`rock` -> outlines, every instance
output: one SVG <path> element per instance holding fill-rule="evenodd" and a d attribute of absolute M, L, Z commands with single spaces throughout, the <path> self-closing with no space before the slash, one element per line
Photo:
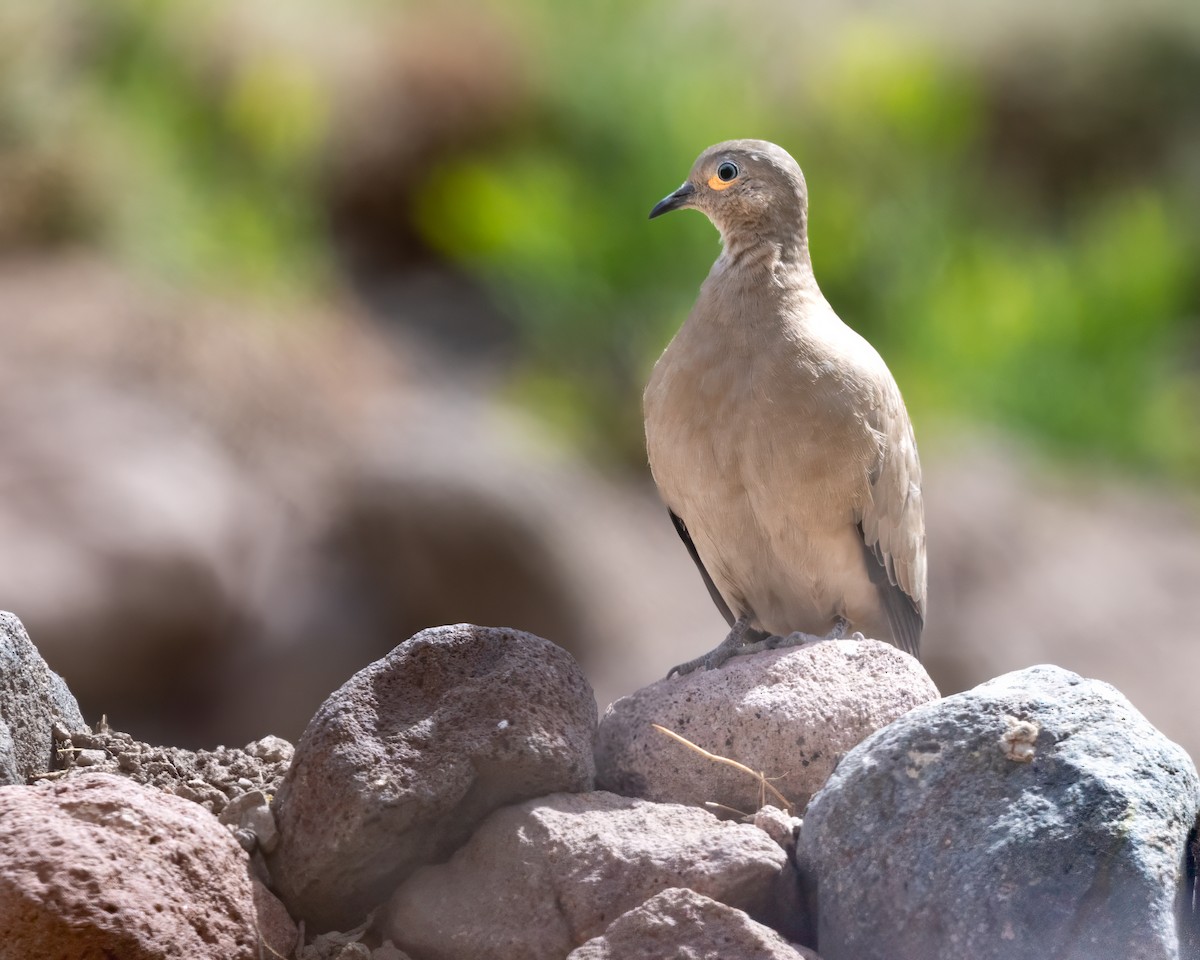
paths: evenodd
<path fill-rule="evenodd" d="M 249 744 L 243 748 L 246 753 L 269 764 L 290 764 L 294 753 L 294 746 L 286 740 L 278 736 L 268 735 Z"/>
<path fill-rule="evenodd" d="M 409 956 L 394 946 L 389 939 L 372 947 L 370 940 L 377 943 L 378 939 L 371 930 L 372 923 L 368 921 L 349 931 L 328 931 L 317 935 L 309 942 L 297 948 L 295 960 L 412 960 Z"/>
<path fill-rule="evenodd" d="M 273 805 L 281 840 L 268 862 L 284 902 L 315 929 L 353 926 L 418 866 L 445 858 L 468 838 L 475 826 L 497 807 L 552 792 L 591 790 L 596 706 L 591 690 L 571 655 L 547 640 L 514 630 L 461 624 L 425 630 L 358 673 L 325 702 L 304 733 Z"/>
<path fill-rule="evenodd" d="M 384 933 L 403 949 L 424 960 L 485 956 L 492 960 L 560 960 L 573 948 L 604 932 L 611 921 L 666 888 L 684 886 L 762 919 L 773 916 L 785 854 L 766 834 L 752 826 L 721 821 L 702 809 L 672 804 L 658 804 L 601 792 L 544 797 L 498 811 L 483 823 L 469 842 L 446 863 L 420 869 L 397 891 L 382 916 Z"/>
<path fill-rule="evenodd" d="M 0 611 L 0 719 L 7 728 L 11 747 L 7 752 L 0 743 L 0 779 L 0 783 L 25 783 L 31 776 L 53 770 L 53 731 L 55 722 L 72 730 L 85 730 L 86 726 L 77 703 L 62 679 L 49 668 L 31 641 L 19 619 L 13 614 Z M 10 759 L 7 764 L 3 758 L 7 755 Z"/>
<path fill-rule="evenodd" d="M 754 921 L 745 913 L 687 889 L 670 888 L 654 896 L 638 907 L 617 918 L 602 935 L 586 942 L 569 954 L 567 960 L 661 960 L 668 957 L 686 957 L 690 960 L 810 960 L 817 956 L 804 948 L 790 944 L 772 929 Z"/>
<path fill-rule="evenodd" d="M 0 788 L 0 956 L 4 960 L 35 957 L 121 958 L 125 960 L 165 960 L 184 956 L 196 960 L 257 960 L 262 952 L 288 956 L 294 945 L 296 929 L 277 900 L 248 874 L 246 856 L 215 818 L 192 803 L 108 774 L 86 774 L 51 783 Z"/>
<path fill-rule="evenodd" d="M 403 950 L 394 946 L 390 940 L 385 940 L 382 947 L 376 947 L 371 953 L 371 960 L 409 960 L 408 954 L 403 952 Z"/>
<path fill-rule="evenodd" d="M 15 747 L 8 724 L 0 718 L 0 786 L 24 783 L 25 779 L 19 771 Z"/>
<path fill-rule="evenodd" d="M 851 750 L 809 806 L 800 838 L 800 865 L 814 884 L 819 925 L 817 945 L 826 960 L 921 960 L 969 957 L 973 960 L 1020 960 L 1048 956 L 1061 960 L 1107 957 L 1173 960 L 1178 956 L 1176 903 L 1182 903 L 1184 848 L 1200 807 L 1200 781 L 1185 751 L 1161 735 L 1112 687 L 1056 667 L 1039 666 L 1000 677 L 969 691 L 914 710 Z"/>
<path fill-rule="evenodd" d="M 757 923 L 741 911 L 688 889 L 673 887 L 653 896 L 643 904 L 617 918 L 602 935 L 571 951 L 567 960 L 660 960 L 666 956 L 685 956 L 691 960 L 812 960 L 817 954 L 788 942 L 768 926 Z"/>
<path fill-rule="evenodd" d="M 1200 723 L 1196 723 L 1196 676 L 1200 676 L 1200 643 L 1196 642 L 1195 584 L 1200 583 L 1200 516 L 1194 497 L 1166 485 L 1133 485 L 1084 462 L 1076 468 L 1041 461 L 1015 441 L 976 436 L 941 446 L 955 455 L 931 459 L 925 482 L 932 615 L 922 640 L 922 660 L 943 693 L 955 693 L 1030 664 L 1049 662 L 1115 685 L 1156 727 L 1200 761 Z M 1013 611 L 1020 611 L 1021 629 L 1013 629 Z"/>
<path fill-rule="evenodd" d="M 247 831 L 253 836 L 256 846 L 265 853 L 271 853 L 278 844 L 278 830 L 267 795 L 262 790 L 252 790 L 239 796 L 226 805 L 219 817 L 220 822 L 230 828 L 235 835 L 240 831 Z"/>
<path fill-rule="evenodd" d="M 409 955 L 395 947 L 390 940 L 385 940 L 381 946 L 374 949 L 372 953 L 372 960 L 410 960 Z"/>
<path fill-rule="evenodd" d="M 66 775 L 73 776 L 78 772 L 110 772 L 197 803 L 214 814 L 222 814 L 228 805 L 247 793 L 271 794 L 276 791 L 290 762 L 292 746 L 281 738 L 269 737 L 240 748 L 219 746 L 211 750 L 188 750 L 183 748 L 154 746 L 134 740 L 129 734 L 111 729 L 105 723 L 95 733 L 86 731 L 67 734 L 61 738 L 64 750 L 72 759 Z"/>
<path fill-rule="evenodd" d="M 284 906 L 267 885 L 251 874 L 251 881 L 255 918 L 255 927 L 259 940 L 254 953 L 255 960 L 263 960 L 268 957 L 289 957 L 299 940 L 299 930 Z"/>
<path fill-rule="evenodd" d="M 785 811 L 769 804 L 756 811 L 752 821 L 754 825 L 768 834 L 785 850 L 793 850 L 803 822 L 801 818 L 790 815 Z"/>
<path fill-rule="evenodd" d="M 1200 958 L 1200 819 L 1189 840 L 1189 852 L 1186 868 L 1188 884 L 1185 890 L 1181 928 L 1181 947 L 1180 956 L 1189 960 Z"/>
<path fill-rule="evenodd" d="M 597 741 L 597 787 L 650 800 L 700 805 L 710 800 L 749 814 L 764 803 L 764 788 L 756 777 L 703 757 L 652 728 L 655 722 L 714 753 L 761 772 L 800 812 L 848 749 L 915 706 L 937 698 L 938 692 L 918 661 L 890 645 L 875 641 L 837 640 L 733 659 L 720 670 L 702 671 L 655 683 L 611 705 L 600 722 Z M 766 791 L 765 802 L 780 803 Z"/>

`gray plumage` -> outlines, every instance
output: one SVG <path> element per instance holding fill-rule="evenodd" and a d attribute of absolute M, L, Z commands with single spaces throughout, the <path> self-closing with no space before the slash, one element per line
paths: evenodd
<path fill-rule="evenodd" d="M 839 636 L 854 630 L 917 654 L 926 606 L 925 540 L 920 467 L 911 425 L 896 383 L 877 351 L 839 319 L 821 293 L 813 276 L 807 241 L 807 188 L 799 166 L 785 150 L 764 141 L 741 140 L 717 144 L 701 154 L 684 185 L 657 205 L 650 216 L 688 206 L 704 212 L 720 232 L 724 248 L 703 284 L 693 310 L 656 365 L 644 396 L 647 448 L 654 479 L 715 599 L 735 629 L 719 657 L 701 658 L 676 670 L 719 665 L 736 648 L 758 649 L 790 635 Z"/>

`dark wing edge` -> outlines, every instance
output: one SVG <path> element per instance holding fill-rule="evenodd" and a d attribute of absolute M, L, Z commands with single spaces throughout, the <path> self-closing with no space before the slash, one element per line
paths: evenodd
<path fill-rule="evenodd" d="M 728 604 L 720 593 L 702 561 L 683 520 L 668 508 L 668 511 L 675 528 L 699 571 L 713 601 L 730 626 L 734 624 L 735 618 Z"/>
<path fill-rule="evenodd" d="M 917 600 L 911 596 L 890 577 L 886 559 L 877 548 L 867 544 L 861 522 L 858 529 L 862 542 L 867 570 L 872 583 L 876 588 L 882 601 L 892 632 L 895 645 L 920 660 L 919 646 L 924 624 L 924 618 L 920 611 Z"/>

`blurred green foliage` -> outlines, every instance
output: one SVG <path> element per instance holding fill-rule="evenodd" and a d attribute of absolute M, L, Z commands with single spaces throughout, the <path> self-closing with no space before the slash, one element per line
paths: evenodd
<path fill-rule="evenodd" d="M 102 0 L 94 4 L 59 3 L 6 10 L 0 21 L 0 126 L 21 124 L 26 139 L 52 136 L 69 175 L 61 185 L 74 209 L 76 231 L 99 245 L 174 280 L 224 288 L 250 288 L 272 295 L 312 295 L 327 277 L 322 221 L 313 185 L 326 124 L 325 92 L 303 62 L 272 51 L 226 63 L 203 42 L 215 30 L 214 10 L 195 0 Z"/>
<path fill-rule="evenodd" d="M 588 435 L 636 462 L 642 459 L 638 401 L 650 364 L 682 320 L 717 249 L 717 235 L 697 213 L 646 223 L 649 206 L 681 182 L 699 149 L 723 138 L 757 135 L 791 149 L 806 171 L 811 199 L 811 244 L 818 280 L 842 317 L 870 338 L 892 365 L 918 421 L 970 417 L 1017 430 L 1057 450 L 1200 480 L 1200 278 L 1200 214 L 1195 177 L 1157 169 L 1082 187 L 1077 196 L 1044 198 L 1029 180 L 1007 175 L 988 150 L 989 93 L 976 66 L 863 21 L 848 22 L 814 65 L 782 64 L 755 54 L 738 9 L 705 8 L 704 17 L 665 19 L 660 9 L 619 3 L 580 22 L 569 9 L 537 5 L 540 29 L 528 30 L 543 99 L 533 130 L 506 148 L 463 159 L 438 171 L 423 199 L 420 222 L 431 242 L 448 256 L 471 266 L 503 295 L 526 332 L 528 369 L 515 388 L 526 400 L 553 413 L 573 437 Z M 1189 75 L 1200 81 L 1200 54 L 1192 48 Z M 1169 113 L 1151 118 L 1168 126 L 1180 121 Z"/>
<path fill-rule="evenodd" d="M 417 172 L 423 179 L 411 209 L 412 228 L 428 249 L 480 278 L 517 325 L 521 341 L 509 391 L 573 441 L 603 457 L 641 464 L 640 391 L 652 363 L 684 316 L 717 249 L 716 232 L 696 213 L 647 222 L 650 205 L 679 184 L 702 147 L 730 137 L 766 137 L 787 146 L 805 169 L 811 200 L 811 246 L 818 280 L 838 312 L 878 346 L 896 374 L 919 425 L 948 417 L 980 420 L 1018 431 L 1056 450 L 1200 483 L 1200 120 L 1192 93 L 1200 86 L 1200 44 L 1194 31 L 1113 27 L 1110 39 L 1070 55 L 1086 65 L 1086 82 L 1065 85 L 1053 71 L 1039 81 L 1023 36 L 988 57 L 856 14 L 817 24 L 775 5 L 566 4 L 523 0 L 478 9 L 508 25 L 526 82 L 526 102 L 507 128 L 473 149 L 453 151 Z M 81 187 L 81 231 L 138 261 L 207 283 L 312 295 L 331 283 L 334 258 L 323 206 L 321 167 L 333 150 L 331 93 L 306 59 L 278 47 L 224 61 L 197 50 L 214 14 L 195 0 L 103 0 L 74 10 L 84 36 L 67 76 L 0 87 L 0 140 L 25 137 L 18 119 L 52 99 L 106 175 Z M 361 0 L 341 8 L 343 17 L 378 17 L 382 5 Z M 17 59 L 0 62 L 0 81 L 33 76 Z M 763 30 L 751 11 L 781 19 L 778 31 Z M 8 44 L 28 61 L 37 44 Z"/>

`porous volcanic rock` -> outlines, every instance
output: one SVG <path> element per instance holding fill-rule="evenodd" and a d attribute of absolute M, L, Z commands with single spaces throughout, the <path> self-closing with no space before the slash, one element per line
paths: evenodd
<path fill-rule="evenodd" d="M 821 960 L 814 952 L 788 942 L 774 930 L 756 922 L 743 912 L 688 889 L 670 888 L 654 896 L 638 907 L 617 918 L 602 935 L 587 942 L 570 953 L 567 960 L 660 960 L 671 957 L 685 957 L 692 960 Z"/>
<path fill-rule="evenodd" d="M 711 801 L 750 814 L 764 803 L 762 783 L 743 771 L 706 759 L 654 729 L 653 723 L 667 728 L 715 754 L 735 760 L 760 773 L 801 812 L 843 755 L 863 739 L 917 705 L 936 699 L 939 693 L 917 660 L 890 645 L 878 641 L 828 640 L 799 647 L 734 658 L 719 670 L 701 671 L 657 682 L 611 704 L 600 722 L 597 741 L 597 786 L 613 792 L 659 801 L 699 805 Z"/>
<path fill-rule="evenodd" d="M 597 710 L 591 689 L 571 655 L 551 642 L 520 631 L 462 624 L 424 630 L 354 676 L 324 703 L 297 744 L 295 758 L 273 802 L 281 842 L 267 860 L 284 902 L 314 929 L 353 927 L 419 865 L 443 859 L 461 845 L 488 814 L 504 805 L 553 792 L 591 790 L 594 772 L 592 749 Z"/>
<path fill-rule="evenodd" d="M 561 960 L 572 949 L 603 933 L 611 921 L 665 889 L 684 886 L 762 919 L 775 915 L 786 856 L 776 842 L 754 826 L 721 821 L 706 811 L 690 806 L 655 803 L 598 792 L 548 796 L 497 811 L 482 824 L 468 843 L 446 863 L 420 869 L 397 891 L 381 918 L 385 930 L 398 946 L 423 960 L 447 960 L 485 956 L 492 960 Z"/>
<path fill-rule="evenodd" d="M 0 788 L 0 956 L 0 960 L 64 957 L 83 959 L 164 960 L 185 957 L 195 960 L 257 960 L 263 953 L 287 956 L 295 945 L 296 928 L 278 900 L 249 874 L 247 857 L 223 825 L 195 803 L 103 773 L 68 778 L 52 783 Z"/>

